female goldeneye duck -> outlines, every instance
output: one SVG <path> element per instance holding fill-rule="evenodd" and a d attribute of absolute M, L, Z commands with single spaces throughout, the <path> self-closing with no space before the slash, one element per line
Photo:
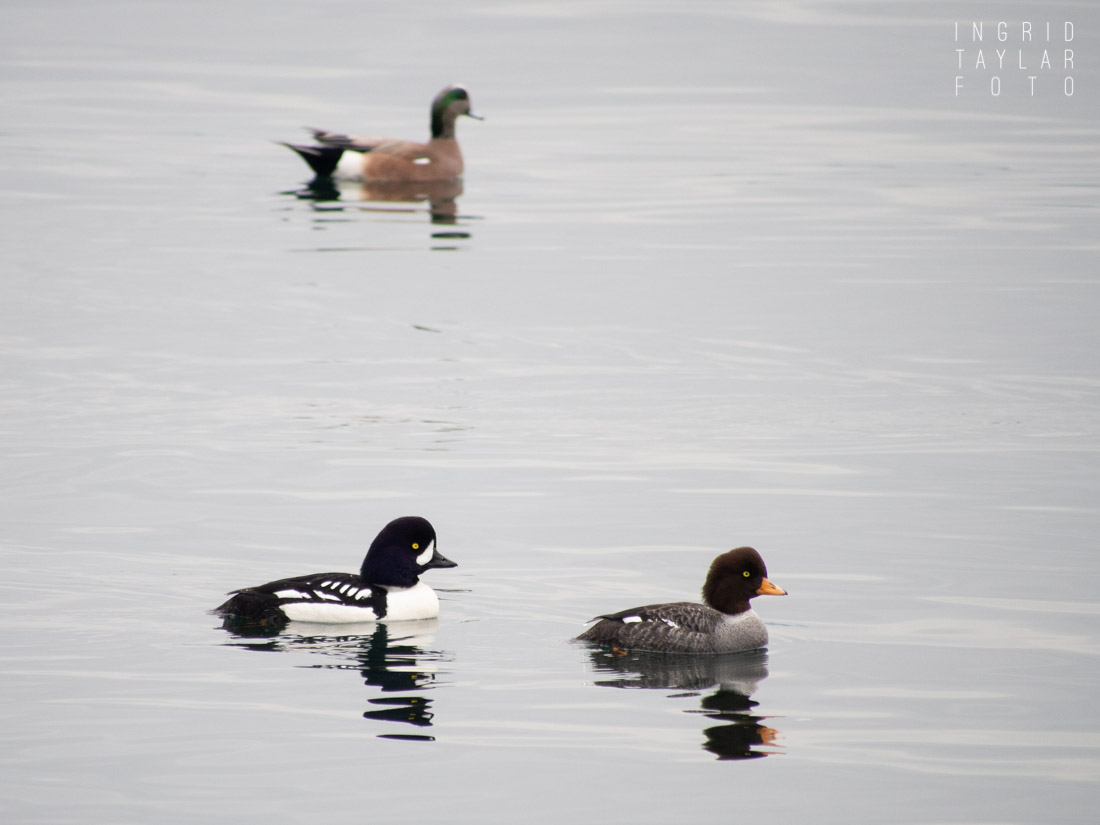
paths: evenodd
<path fill-rule="evenodd" d="M 323 623 L 349 623 L 388 620 L 411 620 L 435 618 L 439 611 L 438 597 L 429 586 L 419 581 L 419 575 L 429 569 L 457 567 L 456 563 L 441 555 L 436 548 L 436 534 L 431 524 L 422 517 L 402 517 L 388 523 L 370 545 L 359 574 L 345 573 L 321 573 L 288 578 L 230 592 L 231 598 L 211 612 L 224 618 L 227 624 L 254 626 L 280 625 L 290 620 Z"/>
<path fill-rule="evenodd" d="M 767 629 L 759 616 L 750 608 L 749 600 L 758 595 L 787 595 L 785 591 L 769 581 L 765 564 L 759 553 L 751 547 L 741 547 L 719 555 L 711 564 L 702 591 L 705 604 L 682 602 L 649 605 L 594 617 L 596 624 L 576 638 L 580 641 L 594 642 L 622 649 L 692 653 L 730 653 L 762 648 L 768 643 Z"/>

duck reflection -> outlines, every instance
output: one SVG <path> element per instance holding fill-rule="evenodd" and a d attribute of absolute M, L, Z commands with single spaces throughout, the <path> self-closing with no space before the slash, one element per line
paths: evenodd
<path fill-rule="evenodd" d="M 436 683 L 436 664 L 444 659 L 443 652 L 427 648 L 433 642 L 430 633 L 438 627 L 438 619 L 387 624 L 383 622 L 360 625 L 323 625 L 293 622 L 283 628 L 225 627 L 232 637 L 230 645 L 263 652 L 306 651 L 332 657 L 333 662 L 304 666 L 310 668 L 358 671 L 367 685 L 379 689 L 382 695 L 367 699 L 369 707 L 362 717 L 375 722 L 406 724 L 416 728 L 431 728 L 433 717 L 432 700 L 420 693 Z M 387 732 L 380 734 L 378 738 L 435 741 L 431 735 Z"/>
<path fill-rule="evenodd" d="M 599 678 L 593 683 L 604 687 L 690 691 L 671 695 L 678 697 L 701 696 L 699 708 L 688 711 L 722 723 L 704 729 L 702 747 L 722 760 L 735 760 L 761 758 L 775 751 L 763 749 L 774 745 L 779 732 L 763 723 L 764 717 L 752 712 L 759 704 L 750 698 L 768 675 L 767 654 L 764 650 L 718 655 L 672 654 L 597 648 L 588 651 L 596 674 L 607 674 L 614 678 Z M 716 692 L 703 696 L 702 692 L 716 686 Z"/>
<path fill-rule="evenodd" d="M 431 224 L 454 225 L 458 222 L 457 199 L 463 194 L 463 182 L 459 180 L 413 182 L 387 181 L 354 182 L 337 180 L 328 176 L 315 178 L 302 188 L 282 193 L 300 199 L 314 202 L 319 211 L 341 211 L 357 203 L 398 204 L 410 204 L 404 207 L 390 206 L 359 206 L 361 210 L 381 213 L 414 213 L 422 210 L 412 205 L 427 203 Z M 432 237 L 469 237 L 468 233 L 443 233 Z"/>

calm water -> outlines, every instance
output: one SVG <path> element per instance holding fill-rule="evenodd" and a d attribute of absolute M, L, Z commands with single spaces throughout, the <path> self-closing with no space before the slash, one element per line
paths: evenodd
<path fill-rule="evenodd" d="M 997 99 L 984 90 L 993 72 L 956 64 L 955 20 L 969 26 L 974 10 L 946 3 L 519 3 L 162 3 L 9 2 L 0 16 L 2 467 L 0 814 L 7 823 L 259 821 L 575 822 L 1086 823 L 1100 802 L 1100 554 L 1100 72 L 1100 13 L 1087 2 L 983 5 L 989 54 L 996 20 L 1075 22 L 1074 96 L 1063 95 L 1064 69 L 1050 68 L 1031 98 L 1012 68 Z M 438 623 L 334 628 L 294 625 L 276 637 L 235 637 L 205 613 L 230 589 L 296 573 L 356 568 L 378 527 L 405 513 L 430 517 L 456 569 L 428 573 L 444 604 Z M 568 642 L 594 612 L 695 596 L 712 556 L 739 543 L 757 546 L 789 598 L 757 601 L 773 637 L 767 654 L 713 658 L 612 657 Z M 463 189 L 418 202 L 367 200 L 361 191 L 308 192 L 304 165 L 272 141 L 300 139 L 302 124 L 411 137 L 426 135 L 427 102 L 448 82 L 464 81 L 485 121 L 459 124 L 468 168 Z"/>

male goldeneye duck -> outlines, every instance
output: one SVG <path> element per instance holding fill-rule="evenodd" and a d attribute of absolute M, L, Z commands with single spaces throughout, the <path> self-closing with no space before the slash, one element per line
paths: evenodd
<path fill-rule="evenodd" d="M 429 619 L 438 616 L 439 602 L 434 591 L 418 579 L 428 569 L 457 567 L 456 563 L 441 555 L 436 548 L 436 534 L 431 524 L 422 517 L 402 517 L 388 523 L 374 540 L 369 548 L 359 573 L 319 573 L 283 579 L 230 592 L 231 598 L 211 612 L 224 618 L 227 624 L 246 625 L 279 625 L 290 620 L 333 624 L 393 620 Z"/>
<path fill-rule="evenodd" d="M 768 633 L 763 621 L 750 607 L 749 600 L 758 595 L 787 595 L 785 591 L 769 581 L 764 561 L 756 550 L 750 547 L 741 547 L 719 555 L 711 564 L 702 591 L 705 604 L 682 602 L 649 605 L 594 617 L 596 624 L 576 638 L 580 641 L 594 642 L 622 649 L 691 653 L 730 653 L 762 648 L 768 643 Z"/>

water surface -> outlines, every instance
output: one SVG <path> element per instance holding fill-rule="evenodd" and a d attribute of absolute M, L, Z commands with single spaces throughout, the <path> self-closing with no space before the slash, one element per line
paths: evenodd
<path fill-rule="evenodd" d="M 5 216 L 0 305 L 4 664 L 2 813 L 14 822 L 316 820 L 317 815 L 401 822 L 660 822 L 728 817 L 824 822 L 1082 823 L 1094 820 L 1100 765 L 1097 614 L 1100 386 L 1097 277 L 1100 162 L 1096 14 L 1088 4 L 1003 4 L 987 17 L 1075 19 L 1081 63 L 1074 96 L 953 97 L 954 21 L 973 12 L 947 4 L 587 3 L 386 6 L 335 1 L 311 7 L 249 3 L 9 4 L 2 30 L 0 197 Z M 205 613 L 227 590 L 297 573 L 355 568 L 382 524 L 406 513 L 428 516 L 456 569 L 428 573 L 443 602 L 438 623 L 332 628 L 293 625 L 277 636 L 236 636 Z M 711 558 L 740 543 L 758 547 L 788 598 L 757 600 L 773 638 L 766 654 L 690 659 L 612 655 L 568 642 L 596 612 L 696 596 Z M 412 194 L 310 190 L 304 165 L 272 141 L 301 139 L 301 125 L 422 137 L 431 95 L 452 81 L 464 81 L 485 121 L 459 123 L 468 172 L 460 190 Z"/>

